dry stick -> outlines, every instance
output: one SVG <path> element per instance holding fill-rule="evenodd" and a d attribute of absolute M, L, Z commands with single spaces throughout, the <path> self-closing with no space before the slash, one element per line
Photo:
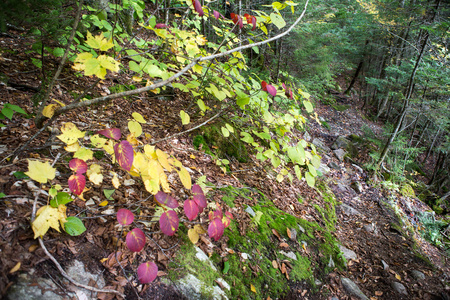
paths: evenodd
<path fill-rule="evenodd" d="M 225 52 L 197 58 L 178 72 L 166 80 L 155 83 L 146 87 L 105 96 L 77 103 L 72 103 L 58 109 L 54 112 L 54 116 L 57 116 L 66 112 L 77 108 L 84 107 L 108 101 L 114 99 L 118 98 L 137 94 L 150 91 L 159 88 L 168 84 L 183 75 L 193 67 L 199 62 L 208 61 L 250 48 L 268 43 L 283 37 L 292 31 L 293 28 L 300 22 L 304 15 L 308 4 L 310 0 L 307 0 L 305 4 L 304 9 L 301 14 L 297 19 L 285 32 L 263 41 L 246 45 L 229 50 Z"/>

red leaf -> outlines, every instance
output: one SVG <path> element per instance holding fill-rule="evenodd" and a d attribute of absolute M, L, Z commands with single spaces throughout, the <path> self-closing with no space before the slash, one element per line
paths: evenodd
<path fill-rule="evenodd" d="M 177 214 L 173 211 L 171 210 L 162 214 L 159 220 L 160 228 L 163 233 L 169 236 L 173 236 L 177 229 L 178 229 L 179 221 Z"/>
<path fill-rule="evenodd" d="M 68 182 L 69 188 L 74 194 L 79 195 L 83 192 L 84 188 L 85 188 L 86 180 L 85 176 L 81 174 L 75 174 L 70 176 Z"/>
<path fill-rule="evenodd" d="M 221 219 L 217 218 L 215 218 L 209 225 L 208 230 L 208 234 L 210 238 L 216 241 L 223 235 L 224 231 L 224 226 Z"/>
<path fill-rule="evenodd" d="M 282 86 L 285 91 L 287 91 L 287 87 L 284 82 L 283 84 L 282 82 Z"/>
<path fill-rule="evenodd" d="M 193 199 L 197 204 L 202 211 L 207 205 L 206 198 L 202 189 L 199 185 L 195 184 L 192 187 Z"/>
<path fill-rule="evenodd" d="M 115 140 L 119 140 L 121 137 L 121 133 L 120 129 L 116 128 L 109 128 L 107 129 L 106 129 L 98 131 L 98 133 L 103 135 L 108 138 L 114 139 Z"/>
<path fill-rule="evenodd" d="M 184 203 L 184 210 L 186 215 L 190 221 L 194 220 L 197 216 L 199 212 L 199 207 L 197 203 L 193 200 L 191 200 L 187 199 Z"/>
<path fill-rule="evenodd" d="M 274 86 L 268 84 L 264 81 L 263 80 L 261 84 L 262 86 L 262 90 L 268 92 L 270 95 L 275 96 L 277 92 L 275 88 L 276 87 L 272 87 Z"/>
<path fill-rule="evenodd" d="M 226 228 L 231 224 L 231 220 L 227 217 L 226 216 L 222 218 L 222 222 L 224 226 L 224 228 Z"/>
<path fill-rule="evenodd" d="M 82 174 L 86 172 L 87 170 L 87 163 L 82 160 L 77 158 L 73 158 L 69 163 L 69 168 L 78 174 Z"/>
<path fill-rule="evenodd" d="M 133 222 L 134 218 L 134 214 L 129 210 L 124 208 L 120 208 L 122 209 L 119 209 L 116 216 L 119 223 L 120 224 L 124 226 L 129 225 Z"/>
<path fill-rule="evenodd" d="M 211 210 L 209 213 L 209 220 L 212 221 L 215 219 L 222 219 L 223 215 L 221 210 L 219 209 L 216 210 L 212 212 Z"/>
<path fill-rule="evenodd" d="M 267 82 L 263 81 L 261 83 L 262 89 L 263 91 L 267 91 Z"/>
<path fill-rule="evenodd" d="M 218 11 L 214 10 L 213 13 L 213 14 L 216 19 L 217 21 L 221 15 Z"/>
<path fill-rule="evenodd" d="M 137 272 L 138 278 L 140 283 L 142 284 L 146 284 L 151 282 L 157 277 L 158 269 L 157 265 L 153 262 L 145 262 L 147 263 L 143 263 L 138 267 Z"/>
<path fill-rule="evenodd" d="M 163 23 L 159 23 L 155 25 L 155 27 L 156 29 L 169 28 L 169 26 Z"/>
<path fill-rule="evenodd" d="M 235 24 L 239 23 L 239 26 L 241 30 L 243 26 L 243 22 L 241 16 L 238 15 L 234 13 L 231 13 L 230 15 L 233 22 Z"/>
<path fill-rule="evenodd" d="M 118 162 L 121 167 L 128 171 L 130 171 L 133 162 L 134 156 L 133 147 L 128 141 L 124 140 L 118 144 L 114 145 L 114 150 L 115 156 Z"/>
<path fill-rule="evenodd" d="M 256 28 L 256 17 L 254 16 L 252 16 L 252 21 L 251 19 L 252 26 L 253 24 L 252 30 L 253 32 Z"/>
<path fill-rule="evenodd" d="M 225 212 L 225 215 L 230 219 L 234 219 L 233 215 L 229 212 Z"/>
<path fill-rule="evenodd" d="M 129 232 L 128 233 L 126 237 L 126 244 L 130 251 L 134 252 L 138 252 L 142 250 L 144 248 L 146 239 L 145 236 L 144 232 L 140 229 L 139 228 L 135 228 Z"/>
<path fill-rule="evenodd" d="M 251 22 L 252 16 L 247 13 L 245 13 L 244 16 L 246 19 L 248 24 L 252 23 Z"/>
<path fill-rule="evenodd" d="M 164 205 L 170 208 L 177 208 L 178 206 L 178 202 L 174 198 L 167 194 L 161 191 L 159 191 L 155 196 L 156 201 L 160 204 Z"/>
<path fill-rule="evenodd" d="M 193 2 L 195 11 L 198 13 L 200 17 L 204 15 L 204 13 L 200 2 L 198 1 L 200 0 L 194 0 Z"/>

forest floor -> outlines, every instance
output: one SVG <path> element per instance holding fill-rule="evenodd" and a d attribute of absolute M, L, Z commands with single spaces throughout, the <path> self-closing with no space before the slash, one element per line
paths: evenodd
<path fill-rule="evenodd" d="M 331 299 L 334 295 L 340 299 L 353 299 L 344 289 L 339 278 L 346 277 L 358 284 L 364 294 L 373 299 L 450 299 L 448 279 L 450 275 L 448 257 L 437 248 L 425 241 L 413 230 L 408 231 L 388 204 L 393 198 L 398 212 L 411 215 L 410 207 L 421 211 L 430 210 L 422 203 L 389 190 L 367 185 L 368 174 L 354 164 L 362 166 L 369 158 L 367 149 L 361 149 L 358 158 L 353 162 L 340 162 L 330 153 L 323 153 L 322 163 L 334 162 L 340 167 L 327 174 L 327 181 L 339 201 L 356 209 L 358 213 L 348 213 L 338 206 L 335 236 L 345 247 L 354 251 L 358 257 L 349 261 L 347 270 L 330 272 L 318 293 L 313 294 L 298 283 L 292 282 L 288 299 Z M 34 199 L 32 187 L 23 180 L 13 176 L 14 172 L 27 170 L 27 158 L 54 159 L 62 149 L 49 129 L 36 138 L 14 161 L 4 159 L 38 131 L 32 120 L 15 115 L 12 120 L 2 120 L 6 127 L 1 128 L 0 143 L 0 191 L 8 196 L 0 199 L 0 295 L 4 295 L 17 278 L 18 273 L 37 269 L 37 275 L 55 280 L 61 275 L 35 240 L 29 223 Z M 174 156 L 193 171 L 193 176 L 206 175 L 208 181 L 218 186 L 254 187 L 272 198 L 277 208 L 296 216 L 307 216 L 320 222 L 320 217 L 308 204 L 298 205 L 298 194 L 305 199 L 314 198 L 318 193 L 301 181 L 294 185 L 269 179 L 254 163 L 242 164 L 232 162 L 232 172 L 225 175 L 209 156 L 195 150 L 192 141 L 193 135 L 186 134 L 157 144 L 159 148 Z M 140 112 L 148 122 L 142 126 L 148 134 L 141 142 L 161 139 L 187 129 L 181 124 L 178 113 L 192 102 L 188 95 L 179 93 L 169 103 L 143 95 L 129 99 L 117 99 L 106 105 L 72 111 L 61 117 L 52 125 L 53 131 L 69 120 L 85 131 L 98 131 L 107 125 L 125 129 L 132 112 Z M 76 238 L 50 231 L 45 238 L 45 243 L 51 254 L 64 266 L 74 259 L 80 260 L 93 272 L 104 273 L 108 286 L 120 289 L 132 298 L 133 293 L 117 266 L 108 266 L 103 260 L 115 249 L 117 230 L 114 216 L 103 213 L 108 207 L 88 208 L 83 200 L 76 200 L 73 208 L 76 213 L 90 209 L 92 218 L 84 220 L 88 231 Z M 42 78 L 41 70 L 31 64 L 31 59 L 42 59 L 30 50 L 31 42 L 13 32 L 0 37 L 0 102 L 18 105 L 30 114 L 34 111 L 32 100 L 38 89 Z M 340 111 L 317 101 L 315 111 L 330 125 L 329 130 L 310 121 L 309 129 L 311 136 L 321 138 L 329 147 L 339 135 L 362 134 L 363 125 L 369 126 L 377 134 L 381 133 L 381 126 L 367 120 L 360 111 L 358 99 L 340 95 L 337 99 L 342 104 L 350 105 L 348 110 Z M 65 68 L 51 97 L 66 104 L 89 85 L 90 78 L 78 78 L 70 68 Z M 157 262 L 163 277 L 168 266 L 168 259 L 176 256 L 180 247 L 178 238 L 155 234 L 154 238 L 158 243 L 151 242 L 147 250 Z M 179 292 L 157 280 L 146 287 L 145 295 L 151 295 L 151 299 L 180 299 Z M 129 201 L 140 201 L 144 195 L 137 185 L 131 185 L 124 192 L 116 191 L 113 196 L 115 203 L 113 207 L 122 205 Z M 248 224 L 243 208 L 252 202 L 244 199 L 233 213 L 240 230 L 245 231 Z M 107 82 L 100 82 L 90 94 L 103 95 L 111 92 Z M 104 195 L 94 189 L 85 193 L 85 199 L 95 199 L 96 205 L 104 200 Z M 391 287 L 394 280 L 406 286 L 408 295 L 401 295 Z M 124 74 L 115 76 L 114 81 L 119 84 L 130 85 L 131 79 Z M 46 56 L 45 66 L 55 69 L 57 61 Z M 362 183 L 362 193 L 357 193 L 350 186 L 355 181 Z M 418 280 L 411 275 L 413 270 L 423 272 L 425 279 Z M 214 249 L 223 249 L 225 242 L 218 241 Z M 21 270 L 9 273 L 19 262 Z M 65 163 L 62 156 L 56 165 Z M 325 290 L 332 291 L 326 295 L 320 292 Z M 170 250 L 162 254 L 161 247 Z M 65 178 L 70 174 L 60 174 Z M 174 183 L 174 188 L 182 188 Z M 220 198 L 214 200 L 222 204 Z"/>

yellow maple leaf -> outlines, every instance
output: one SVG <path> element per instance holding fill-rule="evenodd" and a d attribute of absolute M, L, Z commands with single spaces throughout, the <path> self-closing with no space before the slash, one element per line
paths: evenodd
<path fill-rule="evenodd" d="M 87 38 L 86 43 L 91 47 L 95 49 L 98 49 L 102 51 L 106 51 L 113 47 L 114 45 L 113 40 L 111 39 L 107 40 L 103 35 L 103 33 L 101 33 L 94 37 L 88 30 L 87 34 Z"/>
<path fill-rule="evenodd" d="M 57 136 L 63 142 L 68 145 L 73 144 L 78 141 L 79 138 L 83 138 L 85 134 L 85 132 L 79 130 L 76 126 L 76 125 L 70 122 L 66 122 L 61 128 L 62 134 Z"/>
<path fill-rule="evenodd" d="M 102 148 L 105 144 L 107 141 L 108 140 L 99 136 L 101 135 L 98 134 L 94 134 L 96 135 L 91 136 L 90 140 L 93 147 L 98 148 Z"/>
<path fill-rule="evenodd" d="M 42 116 L 43 115 L 48 118 L 49 118 L 53 117 L 55 110 L 60 106 L 57 104 L 50 104 L 46 106 L 45 106 L 42 112 Z"/>
<path fill-rule="evenodd" d="M 78 141 L 74 143 L 66 146 L 67 147 L 64 147 L 65 150 L 69 152 L 74 152 L 78 151 L 81 147 Z"/>
<path fill-rule="evenodd" d="M 52 207 L 49 205 L 44 206 L 39 209 L 36 214 L 37 216 L 32 224 L 32 228 L 34 232 L 34 238 L 41 237 L 46 234 L 46 233 L 50 227 L 60 232 L 60 224 L 67 222 L 66 217 L 66 206 L 61 204 L 56 208 Z"/>
<path fill-rule="evenodd" d="M 79 148 L 74 154 L 74 158 L 78 158 L 85 161 L 85 162 L 89 160 L 93 159 L 93 151 L 89 149 L 85 148 Z"/>
<path fill-rule="evenodd" d="M 92 182 L 97 185 L 101 183 L 103 180 L 103 176 L 101 173 L 101 166 L 97 164 L 92 164 L 89 169 L 90 170 L 87 170 L 86 174 L 91 182 Z"/>
<path fill-rule="evenodd" d="M 29 176 L 32 179 L 38 182 L 43 183 L 47 183 L 48 180 L 52 180 L 55 178 L 56 170 L 56 169 L 51 166 L 49 162 L 44 162 L 44 163 L 37 161 L 28 159 L 28 172 L 24 173 Z"/>

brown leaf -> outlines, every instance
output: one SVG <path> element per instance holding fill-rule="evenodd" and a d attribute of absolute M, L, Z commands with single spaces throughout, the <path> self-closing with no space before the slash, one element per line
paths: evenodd
<path fill-rule="evenodd" d="M 280 269 L 283 274 L 287 272 L 285 263 L 282 263 L 281 267 L 280 268 Z"/>
<path fill-rule="evenodd" d="M 282 243 L 281 242 L 279 246 L 283 248 L 289 248 L 289 245 L 287 243 L 283 242 Z"/>
<path fill-rule="evenodd" d="M 273 268 L 278 269 L 278 265 L 276 261 L 274 260 L 273 259 L 272 264 Z"/>
<path fill-rule="evenodd" d="M 285 228 L 287 229 L 287 234 L 290 239 L 292 239 L 292 236 L 291 232 L 289 228 Z"/>
<path fill-rule="evenodd" d="M 383 294 L 383 292 L 381 291 L 375 291 L 375 295 L 378 296 L 382 296 Z"/>
<path fill-rule="evenodd" d="M 278 232 L 274 229 L 272 229 L 273 234 L 280 240 L 281 240 L 281 237 Z"/>

